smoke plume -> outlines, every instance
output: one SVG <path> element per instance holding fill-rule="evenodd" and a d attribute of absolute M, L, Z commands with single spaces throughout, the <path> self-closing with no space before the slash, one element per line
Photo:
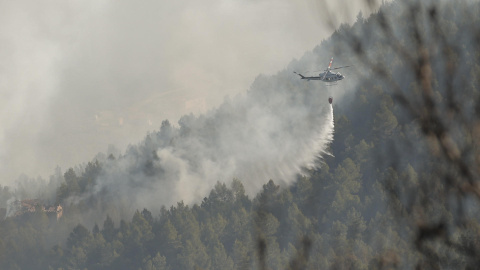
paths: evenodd
<path fill-rule="evenodd" d="M 178 126 L 171 125 L 167 120 L 163 122 L 160 130 L 147 135 L 144 141 L 137 145 L 128 147 L 125 154 L 114 160 L 107 160 L 94 188 L 84 197 L 71 199 L 75 201 L 96 198 L 120 206 L 116 209 L 130 212 L 143 207 L 156 211 L 163 205 L 169 206 L 182 200 L 186 203 L 197 203 L 206 197 L 217 181 L 224 182 L 228 185 L 236 177 L 243 182 L 247 194 L 254 195 L 270 178 L 280 185 L 288 185 L 294 182 L 298 174 L 303 172 L 305 168 L 312 168 L 320 164 L 321 156 L 328 153 L 328 144 L 333 140 L 333 109 L 327 100 L 328 96 L 326 91 L 318 88 L 319 84 L 300 81 L 285 71 L 274 78 L 259 76 L 246 94 L 225 99 L 221 106 L 201 116 L 187 115 L 178 120 Z"/>

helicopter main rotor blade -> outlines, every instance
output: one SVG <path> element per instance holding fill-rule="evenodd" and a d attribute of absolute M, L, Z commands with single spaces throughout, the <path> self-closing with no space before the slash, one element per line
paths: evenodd
<path fill-rule="evenodd" d="M 347 66 L 343 66 L 334 68 L 332 68 L 329 70 L 334 70 L 348 67 L 351 67 L 351 65 Z"/>

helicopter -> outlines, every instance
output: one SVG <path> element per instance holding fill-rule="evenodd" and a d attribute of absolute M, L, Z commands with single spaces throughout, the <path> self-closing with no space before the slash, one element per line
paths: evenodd
<path fill-rule="evenodd" d="M 315 80 L 320 80 L 324 82 L 331 83 L 335 83 L 338 81 L 342 80 L 346 77 L 338 72 L 336 73 L 330 71 L 333 70 L 349 67 L 351 66 L 345 66 L 333 68 L 331 68 L 333 61 L 333 57 L 332 57 L 329 64 L 327 68 L 324 72 L 320 73 L 319 72 L 319 76 L 314 76 L 308 77 L 294 71 L 294 73 L 298 75 L 303 79 L 308 80 L 306 81 Z"/>

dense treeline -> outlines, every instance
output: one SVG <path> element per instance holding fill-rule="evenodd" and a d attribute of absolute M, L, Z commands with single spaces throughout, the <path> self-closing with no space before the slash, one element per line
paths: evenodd
<path fill-rule="evenodd" d="M 229 186 L 219 181 L 201 203 L 190 205 L 180 202 L 155 214 L 148 209 L 137 210 L 129 220 L 119 218 L 117 205 L 110 205 L 107 199 L 92 197 L 77 199 L 95 186 L 95 180 L 109 161 L 117 158 L 113 156 L 53 176 L 50 186 L 60 182 L 53 195 L 45 190 L 38 192 L 53 203 L 59 203 L 65 206 L 64 216 L 58 221 L 50 219 L 41 211 L 18 217 L 10 217 L 0 222 L 0 269 L 330 269 L 414 268 L 416 264 L 424 267 L 421 246 L 418 241 L 421 230 L 399 218 L 399 213 L 408 212 L 408 202 L 418 200 L 413 194 L 424 179 L 431 179 L 439 170 L 438 159 L 429 157 L 428 144 L 422 141 L 422 119 L 407 113 L 387 80 L 376 77 L 374 68 L 368 70 L 367 63 L 358 60 L 357 64 L 363 68 L 348 79 L 359 81 L 367 75 L 366 83 L 358 83 L 350 97 L 346 95 L 341 106 L 335 106 L 335 137 L 330 150 L 333 155 L 324 157 L 322 167 L 310 171 L 308 176 L 299 176 L 294 185 L 281 188 L 274 179 L 266 182 L 260 192 L 252 198 L 247 196 L 241 179 L 234 179 Z M 320 65 L 327 55 L 335 54 L 340 59 L 352 58 L 360 49 L 354 46 L 352 50 L 338 51 L 338 44 L 359 35 L 368 35 L 361 44 L 375 59 L 383 59 L 385 76 L 400 84 L 400 89 L 416 89 L 416 77 L 406 60 L 387 42 L 378 25 L 384 15 L 394 18 L 395 33 L 401 33 L 401 44 L 415 52 L 415 28 L 411 27 L 408 9 L 404 9 L 398 0 L 383 6 L 377 14 L 365 19 L 360 13 L 354 26 L 343 26 L 313 51 L 291 65 Z M 457 81 L 470 81 L 466 87 L 456 89 L 457 100 L 466 101 L 465 108 L 472 116 L 477 105 L 472 101 L 479 97 L 480 50 L 465 40 L 465 31 L 471 31 L 472 18 L 480 18 L 479 3 L 472 3 L 467 8 L 474 16 L 462 16 L 465 6 L 450 4 L 446 7 L 439 8 L 438 15 L 445 36 L 450 40 L 458 40 L 458 51 L 451 56 L 462 63 L 461 71 L 449 74 L 460 77 Z M 432 240 L 430 253 L 442 259 L 447 268 L 463 268 L 475 266 L 479 235 L 478 225 L 467 223 L 464 230 L 452 236 L 451 246 L 446 247 Z M 452 98 L 443 82 L 443 62 L 439 60 L 432 69 L 435 79 L 433 94 L 438 104 L 448 103 Z M 292 81 L 285 71 L 264 80 L 264 85 L 284 83 L 294 91 L 301 91 L 304 82 Z M 100 208 L 109 215 L 101 217 L 103 224 L 85 224 L 81 218 L 83 214 Z M 0 190 L 0 205 L 5 206 L 15 192 L 23 192 L 21 187 L 15 191 L 3 186 Z M 415 209 L 416 213 L 431 210 L 431 215 L 438 216 L 447 211 L 452 219 L 456 216 L 442 205 L 438 208 Z M 434 181 L 426 197 L 433 198 L 444 183 Z M 469 201 L 468 213 L 478 217 L 478 205 Z M 169 128 L 169 123 L 164 121 L 163 132 Z M 457 249 L 455 240 L 462 244 Z M 142 143 L 149 144 L 149 137 Z M 436 235 L 433 227 L 430 235 Z"/>
<path fill-rule="evenodd" d="M 307 248 L 312 257 L 307 261 L 310 269 L 327 268 L 333 265 L 343 268 L 343 264 L 351 264 L 358 268 L 368 269 L 374 261 L 375 255 L 385 251 L 384 244 L 377 246 L 368 245 L 373 239 L 395 241 L 395 247 L 406 251 L 407 242 L 385 228 L 377 228 L 374 224 L 388 224 L 381 212 L 366 211 L 375 203 L 369 198 L 361 196 L 361 175 L 353 160 L 347 158 L 330 174 L 326 165 L 324 170 L 309 178 L 301 176 L 296 185 L 288 189 L 282 189 L 271 180 L 263 186 L 263 191 L 253 199 L 246 196 L 241 181 L 233 180 L 231 188 L 219 182 L 201 204 L 190 207 L 181 202 L 169 209 L 165 209 L 156 217 L 146 209 L 136 212 L 130 221 L 121 220 L 117 225 L 108 215 L 102 225 L 88 228 L 78 223 L 70 233 L 65 244 L 56 245 L 50 249 L 45 239 L 51 237 L 66 221 L 49 221 L 43 212 L 17 219 L 10 218 L 1 223 L 2 235 L 8 236 L 1 241 L 2 267 L 9 269 L 51 268 L 92 269 L 192 269 L 196 267 L 203 269 L 230 269 L 259 268 L 260 255 L 268 268 L 279 269 L 289 265 L 293 267 L 303 260 L 302 249 Z M 258 245 L 259 241 L 265 242 L 265 253 L 259 253 Z M 370 218 L 364 212 L 372 212 Z"/>

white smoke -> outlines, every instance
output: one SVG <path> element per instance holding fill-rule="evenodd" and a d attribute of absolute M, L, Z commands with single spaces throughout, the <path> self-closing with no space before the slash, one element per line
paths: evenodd
<path fill-rule="evenodd" d="M 183 113 L 199 113 L 220 105 L 225 94 L 233 95 L 245 91 L 258 73 L 273 73 L 284 67 L 293 57 L 297 58 L 329 36 L 335 29 L 325 25 L 325 6 L 313 0 L 218 1 L 214 0 L 158 1 L 123 1 L 107 0 L 101 1 L 22 0 L 18 1 L 0 1 L 0 168 L 2 185 L 11 185 L 20 174 L 47 179 L 53 169 L 57 166 L 65 169 L 85 161 L 112 143 L 123 149 L 131 142 L 137 142 L 153 126 L 158 127 L 164 118 L 176 122 Z M 364 1 L 342 1 L 330 1 L 328 8 L 343 11 L 334 15 L 337 25 L 354 22 L 359 9 L 368 14 Z M 330 54 L 322 60 L 322 66 L 329 63 Z"/>
<path fill-rule="evenodd" d="M 145 207 L 152 210 L 157 210 L 163 205 L 169 206 L 181 200 L 188 204 L 197 203 L 206 197 L 217 181 L 229 184 L 235 177 L 242 181 L 248 194 L 252 196 L 270 179 L 283 186 L 292 184 L 304 169 L 318 166 L 322 155 L 328 154 L 328 145 L 333 139 L 333 108 L 327 101 L 328 96 L 321 83 L 307 83 L 289 75 L 289 72 L 284 72 L 271 78 L 261 76 L 256 79 L 249 92 L 224 101 L 220 107 L 200 116 L 189 115 L 181 118 L 176 128 L 165 121 L 159 131 L 149 134 L 143 142 L 136 146 L 130 146 L 124 155 L 116 160 L 106 162 L 102 175 L 96 181 L 96 185 L 86 197 L 76 199 L 99 197 L 105 202 L 115 202 L 119 209 L 126 207 L 128 212 Z"/>
<path fill-rule="evenodd" d="M 19 201 L 14 197 L 13 197 L 8 200 L 7 199 L 7 204 L 6 213 L 4 219 L 5 219 L 8 217 L 13 216 L 16 212 L 20 210 L 20 205 L 17 203 L 14 202 Z"/>

